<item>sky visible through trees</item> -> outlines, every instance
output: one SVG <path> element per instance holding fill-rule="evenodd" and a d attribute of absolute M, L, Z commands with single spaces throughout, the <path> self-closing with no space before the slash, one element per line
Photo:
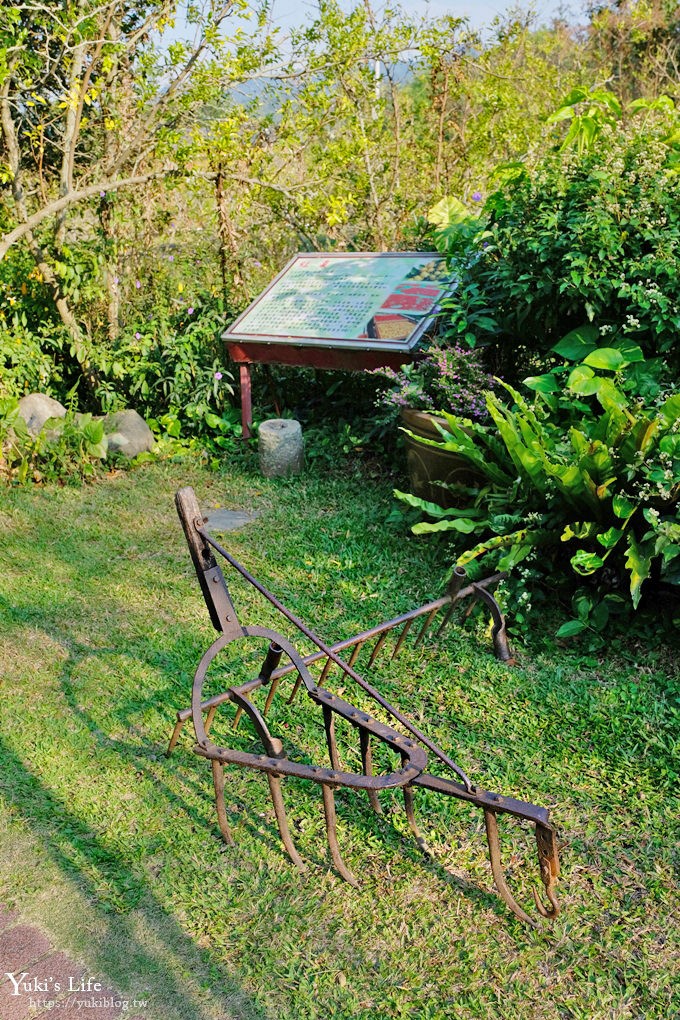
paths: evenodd
<path fill-rule="evenodd" d="M 415 16 L 421 15 L 434 18 L 449 14 L 456 16 L 469 18 L 473 26 L 480 27 L 491 22 L 494 18 L 507 12 L 513 5 L 510 0 L 442 0 L 399 0 L 399 6 L 408 14 Z M 313 18 L 317 8 L 316 0 L 274 0 L 272 15 L 273 21 L 283 28 L 300 25 Z M 558 14 L 573 21 L 575 5 L 564 0 L 538 0 L 530 6 L 536 11 L 539 22 L 548 22 Z M 345 0 L 345 6 L 349 9 L 352 5 L 351 0 Z"/>

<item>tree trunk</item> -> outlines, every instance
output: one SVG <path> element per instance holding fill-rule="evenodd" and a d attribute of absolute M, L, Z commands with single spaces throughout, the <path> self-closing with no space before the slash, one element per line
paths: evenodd
<path fill-rule="evenodd" d="M 240 251 L 236 234 L 230 214 L 222 167 L 216 173 L 216 202 L 218 217 L 218 227 L 220 239 L 220 265 L 224 295 L 232 294 L 238 301 L 249 298 L 240 267 Z"/>
<path fill-rule="evenodd" d="M 99 382 L 99 376 L 92 362 L 88 343 L 62 290 L 60 282 L 54 269 L 32 231 L 28 230 L 25 235 L 33 258 L 45 284 L 49 289 L 56 308 L 62 322 L 70 334 L 73 352 L 89 390 L 93 395 Z M 12 195 L 19 222 L 25 223 L 29 220 L 21 178 L 21 160 L 18 140 L 9 100 L 9 94 L 12 77 L 10 68 L 0 98 L 0 115 L 3 137 L 8 157 L 8 162 L 12 177 Z"/>

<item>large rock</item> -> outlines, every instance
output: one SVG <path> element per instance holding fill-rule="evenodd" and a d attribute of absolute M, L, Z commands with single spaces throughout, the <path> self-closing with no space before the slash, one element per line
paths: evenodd
<path fill-rule="evenodd" d="M 104 419 L 104 428 L 107 435 L 109 453 L 119 453 L 128 458 L 132 458 L 143 452 L 148 452 L 152 450 L 154 445 L 154 437 L 149 427 L 141 416 L 133 409 L 127 409 L 107 415 Z"/>
<path fill-rule="evenodd" d="M 25 421 L 30 434 L 34 437 L 39 434 L 47 420 L 52 417 L 63 418 L 67 412 L 65 407 L 57 400 L 43 393 L 33 393 L 24 397 L 19 401 L 18 410 Z"/>

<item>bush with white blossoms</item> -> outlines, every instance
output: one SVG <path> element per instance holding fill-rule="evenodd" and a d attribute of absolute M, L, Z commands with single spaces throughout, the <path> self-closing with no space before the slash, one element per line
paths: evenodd
<path fill-rule="evenodd" d="M 486 198 L 481 218 L 485 226 L 473 237 L 474 257 L 468 258 L 457 288 L 445 302 L 450 340 L 492 347 L 494 370 L 508 381 L 519 380 L 529 371 L 549 367 L 553 345 L 570 330 L 590 321 L 615 338 L 629 338 L 649 358 L 662 356 L 676 373 L 680 366 L 680 111 L 669 97 L 635 101 L 617 117 L 606 118 L 593 138 L 584 136 L 577 147 L 557 146 L 538 162 L 498 169 L 500 186 Z M 579 118 L 578 102 L 573 107 L 573 122 Z"/>

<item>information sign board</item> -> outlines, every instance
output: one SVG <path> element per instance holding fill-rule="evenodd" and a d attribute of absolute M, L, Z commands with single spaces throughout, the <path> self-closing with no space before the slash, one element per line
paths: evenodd
<path fill-rule="evenodd" d="M 354 371 L 369 370 L 384 366 L 395 368 L 411 359 L 413 350 L 430 326 L 443 296 L 454 287 L 454 279 L 443 257 L 435 253 L 298 253 L 254 302 L 226 330 L 223 337 L 232 360 L 239 365 L 243 432 L 248 437 L 252 418 L 250 368 L 251 363 L 272 363 Z"/>
<path fill-rule="evenodd" d="M 256 300 L 225 332 L 224 339 L 229 345 L 235 342 L 371 350 L 408 351 L 415 345 L 429 325 L 443 295 L 452 288 L 453 280 L 444 258 L 433 253 L 303 253 L 295 256 Z"/>

